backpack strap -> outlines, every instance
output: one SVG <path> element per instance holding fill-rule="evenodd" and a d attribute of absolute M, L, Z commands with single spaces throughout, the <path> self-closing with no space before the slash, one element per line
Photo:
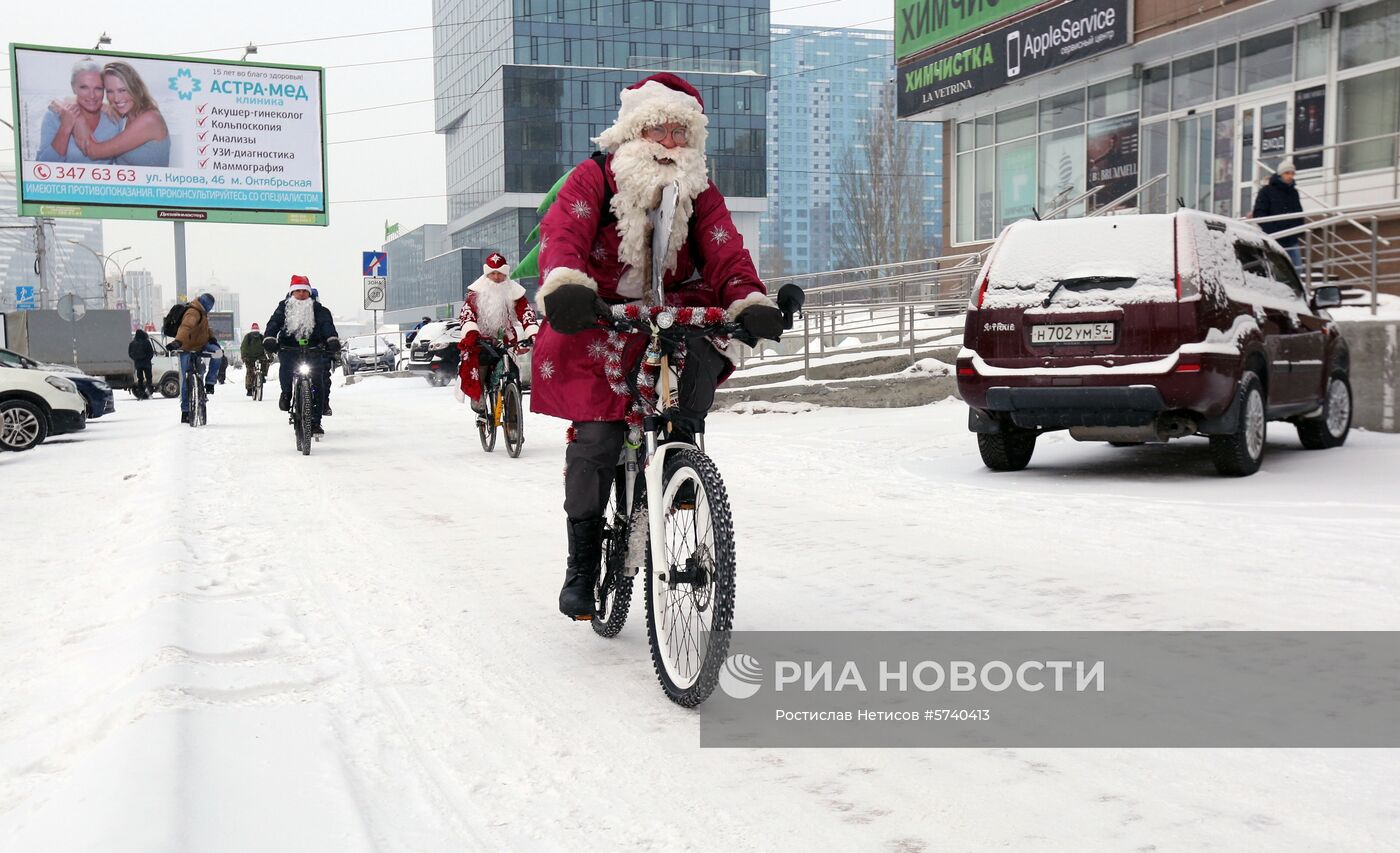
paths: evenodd
<path fill-rule="evenodd" d="M 608 179 L 606 165 L 607 153 L 596 151 L 588 158 L 596 164 L 603 176 L 604 194 L 601 204 L 599 225 L 600 229 L 608 226 L 617 222 L 617 218 L 613 212 L 610 204 L 615 193 Z"/>

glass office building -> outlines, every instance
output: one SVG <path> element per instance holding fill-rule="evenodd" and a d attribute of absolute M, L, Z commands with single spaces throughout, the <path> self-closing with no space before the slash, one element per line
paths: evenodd
<path fill-rule="evenodd" d="M 889 110 L 891 80 L 894 74 L 893 32 L 775 25 L 771 31 L 771 84 L 768 96 L 768 209 L 762 220 L 762 257 L 766 274 L 792 274 L 836 269 L 840 264 L 839 244 L 843 240 L 838 165 L 845 151 L 863 146 L 870 113 Z M 919 257 L 937 257 L 942 239 L 942 126 L 900 123 L 895 131 L 912 136 L 916 167 L 926 178 L 921 181 L 924 247 Z"/>
<path fill-rule="evenodd" d="M 526 247 L 525 238 L 538 220 L 535 207 L 557 179 L 595 150 L 591 139 L 616 120 L 619 91 L 653 72 L 667 70 L 683 75 L 701 92 L 711 124 L 708 153 L 712 179 L 729 200 L 738 227 L 751 247 L 758 247 L 759 220 L 767 196 L 765 150 L 769 25 L 767 0 L 738 0 L 726 4 L 664 0 L 437 0 L 434 5 L 437 130 L 446 137 L 449 245 L 498 249 L 516 263 Z"/>

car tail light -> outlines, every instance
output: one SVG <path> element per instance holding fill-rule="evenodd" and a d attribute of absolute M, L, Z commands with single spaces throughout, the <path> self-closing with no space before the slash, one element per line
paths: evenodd
<path fill-rule="evenodd" d="M 978 376 L 977 371 L 970 361 L 966 361 L 958 363 L 956 370 L 958 376 Z"/>
<path fill-rule="evenodd" d="M 1202 371 L 1202 364 L 1198 355 L 1182 355 L 1178 357 L 1178 362 L 1174 369 L 1175 373 L 1196 373 Z"/>
<path fill-rule="evenodd" d="M 989 274 L 984 276 L 977 293 L 973 307 L 981 309 L 989 283 Z"/>

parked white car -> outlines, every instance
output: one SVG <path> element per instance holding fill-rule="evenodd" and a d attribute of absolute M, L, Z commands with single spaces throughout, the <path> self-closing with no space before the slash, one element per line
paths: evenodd
<path fill-rule="evenodd" d="M 49 436 L 85 429 L 87 404 L 72 381 L 58 373 L 0 365 L 0 450 L 24 451 L 37 446 Z"/>

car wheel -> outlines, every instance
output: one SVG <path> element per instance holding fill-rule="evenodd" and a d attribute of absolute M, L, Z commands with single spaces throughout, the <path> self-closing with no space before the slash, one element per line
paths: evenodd
<path fill-rule="evenodd" d="M 31 449 L 44 441 L 48 434 L 48 420 L 43 410 L 37 405 L 28 401 L 16 399 L 0 402 L 0 449 L 12 451 L 23 451 Z"/>
<path fill-rule="evenodd" d="M 1265 395 L 1261 381 L 1255 373 L 1246 370 L 1237 389 L 1238 420 L 1232 433 L 1210 436 L 1210 444 L 1215 466 L 1220 474 L 1230 476 L 1248 476 L 1256 472 L 1261 465 L 1267 432 L 1267 411 Z"/>
<path fill-rule="evenodd" d="M 169 374 L 161 379 L 159 386 L 159 390 L 163 397 L 169 399 L 174 398 L 179 396 L 180 388 L 180 383 L 178 375 L 174 374 Z"/>
<path fill-rule="evenodd" d="M 1330 377 L 1321 415 L 1315 418 L 1301 419 L 1295 423 L 1300 441 L 1305 448 L 1310 450 L 1325 449 L 1342 445 L 1348 436 L 1353 414 L 1352 396 L 1348 376 L 1344 371 L 1338 370 Z"/>
<path fill-rule="evenodd" d="M 1033 454 L 1037 435 L 1036 431 L 1010 425 L 1006 425 L 1002 433 L 977 433 L 979 451 L 984 464 L 991 469 L 999 471 L 1015 471 L 1023 469 L 1027 466 Z"/>

